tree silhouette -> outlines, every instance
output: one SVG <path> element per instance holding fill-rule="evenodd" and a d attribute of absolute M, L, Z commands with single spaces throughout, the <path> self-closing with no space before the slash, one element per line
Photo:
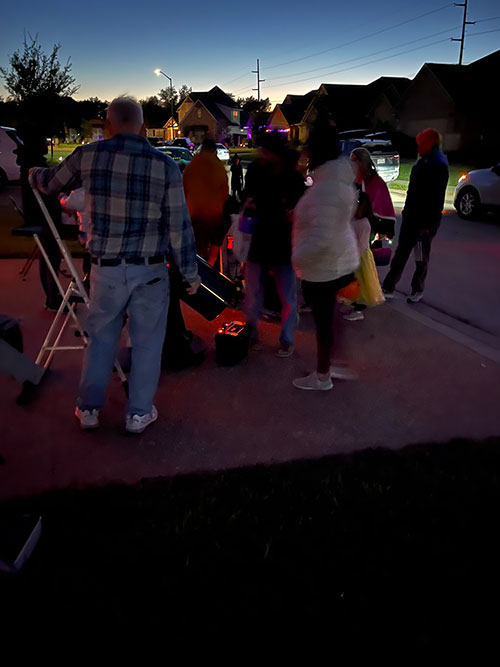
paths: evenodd
<path fill-rule="evenodd" d="M 45 53 L 38 41 L 38 36 L 24 35 L 23 52 L 17 51 L 9 58 L 10 67 L 0 68 L 0 72 L 5 81 L 5 88 L 16 101 L 23 102 L 42 96 L 48 99 L 57 96 L 72 96 L 80 87 L 75 85 L 75 79 L 71 74 L 72 65 L 69 58 L 65 66 L 61 65 L 58 56 L 61 45 L 55 44 L 49 56 Z"/>

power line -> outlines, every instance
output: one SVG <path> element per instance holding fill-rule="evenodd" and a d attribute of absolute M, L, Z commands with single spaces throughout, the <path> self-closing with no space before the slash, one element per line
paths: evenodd
<path fill-rule="evenodd" d="M 492 17 L 484 19 L 480 19 L 474 22 L 475 23 L 487 22 L 488 21 L 496 20 L 500 19 L 500 16 L 495 16 L 497 17 Z"/>
<path fill-rule="evenodd" d="M 454 3 L 449 3 L 441 7 L 427 12 L 374 32 L 357 39 L 349 41 L 334 47 L 289 61 L 265 67 L 266 71 L 272 69 L 297 62 L 341 48 L 357 43 L 361 41 L 388 31 L 414 21 L 454 6 Z"/>
<path fill-rule="evenodd" d="M 335 67 L 366 58 L 399 48 L 403 46 L 425 40 L 449 32 L 454 31 L 461 26 L 454 26 L 444 30 L 413 40 L 402 43 L 395 46 L 384 49 L 354 58 L 325 66 L 291 74 L 268 78 L 267 81 L 291 77 L 318 71 Z"/>
<path fill-rule="evenodd" d="M 226 86 L 242 78 L 251 74 L 253 72 L 247 71 L 245 71 L 245 73 L 241 75 L 236 77 L 225 83 L 221 84 L 222 86 Z"/>
<path fill-rule="evenodd" d="M 367 66 L 371 64 L 403 55 L 420 49 L 429 47 L 449 41 L 448 39 L 443 39 L 435 42 L 404 51 L 388 56 L 357 65 L 332 72 L 327 73 L 323 76 L 333 76 L 333 75 L 354 69 Z M 279 87 L 285 85 L 290 85 L 319 78 L 316 76 L 306 78 L 286 83 L 274 84 L 267 88 Z"/>
<path fill-rule="evenodd" d="M 334 65 L 330 65 L 323 67 L 288 75 L 282 75 L 282 77 L 272 77 L 267 79 L 268 81 L 291 76 L 297 76 L 306 73 L 317 71 L 346 63 L 351 61 L 344 61 Z M 252 72 L 247 70 L 242 74 L 220 85 L 226 86 L 232 83 L 252 74 Z M 365 39 L 378 33 L 372 33 L 372 34 L 351 42 L 346 43 L 337 47 L 334 47 L 325 51 L 326 52 L 340 48 L 357 42 Z M 500 19 L 500 16 L 499 16 L 476 20 L 475 23 L 481 23 Z M 280 65 L 273 65 L 268 67 L 267 69 L 275 68 L 285 64 L 290 64 L 297 61 L 295 60 L 288 63 L 283 63 Z M 431 12 L 432 13 L 439 11 L 452 6 L 451 3 Z M 420 15 L 414 19 L 410 19 L 405 22 L 408 22 L 419 19 L 424 15 Z M 237 92 L 250 89 L 250 86 L 239 89 Z M 495 32 L 494 30 L 480 33 L 471 33 L 474 34 L 486 34 L 490 32 Z M 383 32 L 392 28 L 386 28 L 378 32 Z M 457 26 L 449 29 L 452 30 L 456 29 L 461 26 Z M 376 54 L 370 54 L 363 57 L 369 57 Z M 396 27 L 405 23 L 404 22 L 392 27 Z M 405 43 L 412 43 L 419 40 L 414 40 L 410 42 Z M 434 35 L 429 35 L 428 38 L 430 38 Z M 313 56 L 306 56 L 304 59 Z M 448 31 L 446 30 L 441 32 L 443 33 Z M 434 33 L 437 35 L 442 33 Z M 395 49 L 399 47 L 391 47 Z M 318 55 L 317 53 L 312 55 Z"/>
<path fill-rule="evenodd" d="M 477 33 L 472 33 L 468 34 L 468 37 L 478 36 L 481 35 L 493 33 L 498 32 L 500 32 L 500 28 L 496 28 L 498 29 L 495 29 L 484 31 Z"/>
<path fill-rule="evenodd" d="M 323 76 L 329 76 L 365 66 L 401 55 L 448 41 L 447 39 L 444 39 L 412 49 L 406 50 L 399 53 L 388 56 L 357 65 L 332 72 L 327 73 Z M 271 88 L 298 83 L 318 78 L 315 76 L 303 79 L 286 82 L 282 82 L 278 84 L 272 84 L 267 87 Z M 485 31 L 468 33 L 468 37 L 476 36 L 493 33 L 500 32 L 500 28 Z M 391 50 L 400 46 L 395 47 L 363 56 L 361 58 L 367 58 L 387 50 Z M 318 69 L 324 69 L 344 64 L 351 61 L 344 61 L 339 63 Z M 249 85 L 233 92 L 237 93 L 251 89 Z M 499 19 L 500 17 L 493 17 L 476 22 L 476 23 Z M 430 39 L 433 35 L 428 36 L 414 41 L 405 43 L 413 43 L 422 39 Z M 451 28 L 441 32 L 444 33 L 457 28 Z M 296 72 L 295 76 L 301 74 Z M 351 59 L 353 61 L 360 58 Z M 285 78 L 283 77 L 274 77 L 277 78 Z M 441 33 L 434 33 L 436 35 Z"/>

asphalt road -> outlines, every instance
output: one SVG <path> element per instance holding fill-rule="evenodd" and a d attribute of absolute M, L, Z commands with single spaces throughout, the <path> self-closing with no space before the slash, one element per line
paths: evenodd
<path fill-rule="evenodd" d="M 433 243 L 431 258 L 423 303 L 490 334 L 500 338 L 500 218 L 491 216 L 478 221 L 467 221 L 460 219 L 454 210 L 446 210 L 441 225 Z M 410 258 L 398 288 L 403 294 L 408 294 L 414 266 L 413 258 Z M 400 226 L 400 213 L 404 200 L 404 193 L 393 195 L 398 215 L 397 234 Z M 380 269 L 380 276 L 384 276 L 388 269 Z M 397 246 L 397 235 L 393 247 Z"/>

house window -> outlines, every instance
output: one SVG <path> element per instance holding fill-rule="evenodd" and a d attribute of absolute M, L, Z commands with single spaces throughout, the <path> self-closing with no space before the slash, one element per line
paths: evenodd
<path fill-rule="evenodd" d="M 238 111 L 233 111 L 232 114 L 233 114 L 233 118 L 236 119 L 238 118 Z"/>

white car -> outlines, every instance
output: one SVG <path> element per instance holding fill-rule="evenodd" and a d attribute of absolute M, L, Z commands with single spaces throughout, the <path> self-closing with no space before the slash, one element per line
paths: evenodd
<path fill-rule="evenodd" d="M 461 176 L 455 190 L 454 205 L 460 218 L 471 219 L 478 216 L 482 211 L 489 210 L 493 210 L 500 211 L 500 162 L 491 168 L 471 171 Z"/>
<path fill-rule="evenodd" d="M 216 144 L 217 152 L 217 157 L 222 161 L 228 161 L 230 157 L 229 151 L 223 144 L 219 143 Z"/>
<path fill-rule="evenodd" d="M 17 154 L 14 152 L 22 143 L 16 133 L 16 129 L 2 126 L 0 128 L 0 188 L 6 186 L 9 181 L 15 181 L 20 179 L 20 168 L 17 162 Z"/>
<path fill-rule="evenodd" d="M 218 159 L 222 161 L 229 161 L 230 157 L 229 151 L 224 145 L 220 143 L 216 143 L 216 151 Z M 194 154 L 198 154 L 201 150 L 203 144 L 201 144 L 195 149 Z"/>
<path fill-rule="evenodd" d="M 368 150 L 378 173 L 387 184 L 398 179 L 400 170 L 400 156 L 389 140 L 378 138 L 378 134 L 382 135 L 385 133 L 380 133 L 362 137 L 356 136 L 352 138 L 348 132 L 339 133 L 340 150 L 342 154 L 348 156 L 356 148 L 364 147 Z M 360 130 L 354 132 L 364 132 Z"/>

